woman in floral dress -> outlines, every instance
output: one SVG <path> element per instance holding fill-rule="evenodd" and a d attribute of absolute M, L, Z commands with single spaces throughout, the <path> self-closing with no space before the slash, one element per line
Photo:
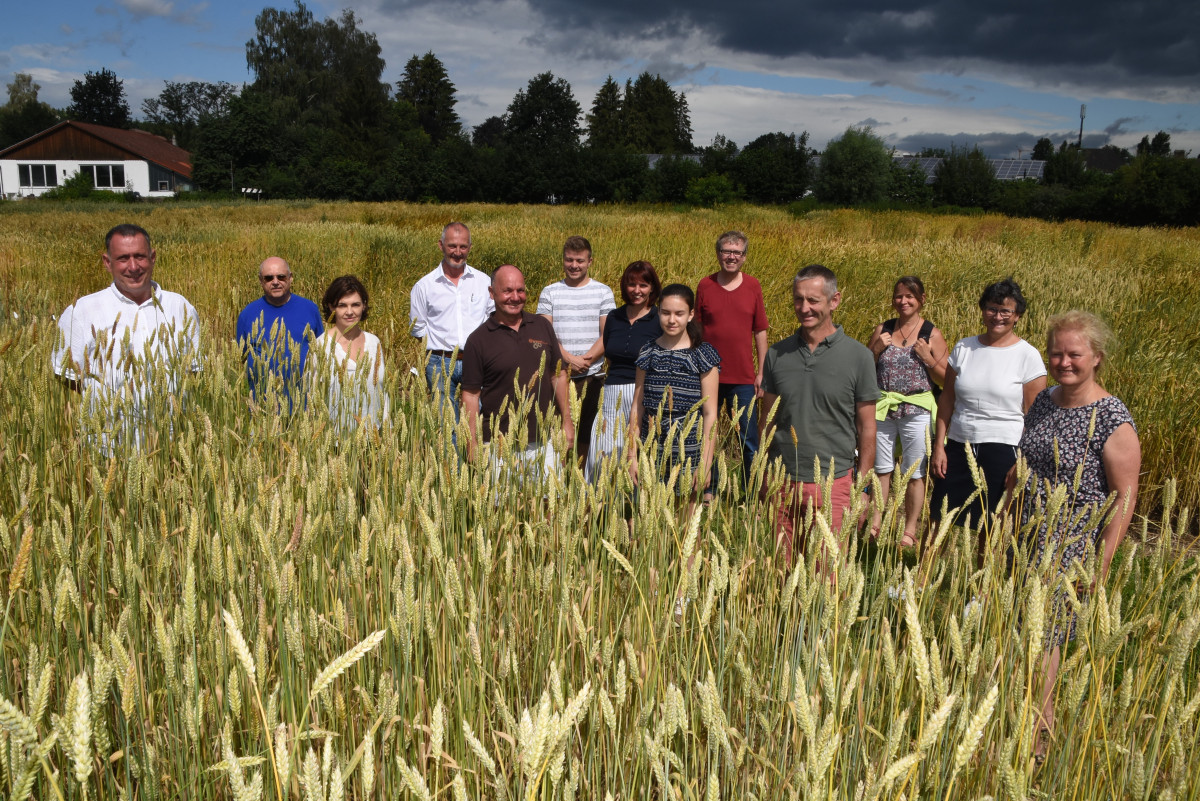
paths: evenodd
<path fill-rule="evenodd" d="M 1041 391 L 1027 413 L 1019 449 L 1030 470 L 1023 494 L 1023 524 L 1047 513 L 1050 496 L 1062 485 L 1066 491 L 1066 502 L 1048 519 L 1041 519 L 1028 536 L 1034 538 L 1029 568 L 1036 571 L 1045 561 L 1054 572 L 1054 580 L 1088 558 L 1090 552 L 1100 547 L 1097 581 L 1105 580 L 1116 550 L 1128 530 L 1136 500 L 1141 459 L 1140 443 L 1129 409 L 1099 384 L 1097 374 L 1110 347 L 1111 333 L 1099 319 L 1087 312 L 1071 311 L 1051 318 L 1047 338 L 1049 371 L 1059 386 Z M 1053 727 L 1053 690 L 1064 644 L 1074 637 L 1076 620 L 1065 590 L 1056 585 L 1051 602 L 1043 670 L 1042 715 L 1034 757 L 1043 759 Z M 1010 486 L 1015 483 L 1015 469 L 1010 475 Z"/>

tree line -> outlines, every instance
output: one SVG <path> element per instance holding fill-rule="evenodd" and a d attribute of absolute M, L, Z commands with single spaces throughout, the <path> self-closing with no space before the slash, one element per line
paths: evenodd
<path fill-rule="evenodd" d="M 926 153 L 943 157 L 932 185 L 919 168 L 898 168 L 887 145 L 868 128 L 850 128 L 818 154 L 808 146 L 808 133 L 769 132 L 741 147 L 719 134 L 707 147 L 695 148 L 687 98 L 660 76 L 646 72 L 621 84 L 609 76 L 585 112 L 565 79 L 544 71 L 517 91 L 505 112 L 469 129 L 456 112 L 457 91 L 441 61 L 431 52 L 410 57 L 394 87 L 382 79 L 385 64 L 378 41 L 349 9 L 336 18 L 318 19 L 301 1 L 290 9 L 265 8 L 256 18 L 254 38 L 246 43 L 246 62 L 253 80 L 240 87 L 224 82 L 167 82 L 158 96 L 142 102 L 140 126 L 166 137 L 192 153 L 194 182 L 199 190 L 235 194 L 248 186 L 270 197 L 371 200 L 528 202 L 652 202 L 712 205 L 734 201 L 923 208 L 970 208 L 1051 219 L 1077 218 L 1131 224 L 1200 224 L 1200 160 L 1172 157 L 1168 133 L 1145 138 L 1134 155 L 1114 147 L 1124 163 L 1112 174 L 1085 169 L 1083 152 L 1065 142 L 1056 150 L 1048 139 L 1040 140 L 1032 156 L 1046 160 L 1044 181 L 998 181 L 978 149 Z M 38 85 L 18 73 L 0 113 L 0 148 L 23 139 L 66 117 L 120 127 L 135 125 L 119 77 L 105 68 L 74 82 L 71 107 L 60 112 L 37 100 Z"/>

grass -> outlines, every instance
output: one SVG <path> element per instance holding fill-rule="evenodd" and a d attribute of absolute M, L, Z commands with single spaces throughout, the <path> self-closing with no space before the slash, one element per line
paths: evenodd
<path fill-rule="evenodd" d="M 1196 798 L 1200 564 L 1187 545 L 1200 478 L 1196 454 L 1196 361 L 1186 356 L 1200 329 L 1192 268 L 1200 251 L 1196 233 L 889 213 L 823 212 L 800 220 L 768 208 L 713 211 L 323 204 L 57 209 L 0 206 L 0 589 L 6 604 L 0 640 L 0 783 L 7 798 L 635 798 Z M 648 257 L 668 279 L 693 282 L 711 268 L 715 235 L 734 226 L 750 234 L 749 270 L 764 280 L 774 341 L 790 331 L 786 293 L 795 267 L 824 262 L 843 277 L 842 323 L 860 339 L 885 315 L 892 280 L 907 271 L 921 274 L 933 294 L 928 312 L 951 340 L 977 330 L 973 301 L 985 282 L 1014 273 L 1032 301 L 1022 328 L 1033 343 L 1047 315 L 1075 305 L 1101 312 L 1127 343 L 1105 372 L 1108 388 L 1131 405 L 1146 450 L 1147 488 L 1137 526 L 1098 592 L 1079 597 L 1080 633 L 1060 672 L 1056 735 L 1040 771 L 1031 760 L 1043 626 L 1058 585 L 1052 571 L 1007 563 L 1013 520 L 980 520 L 991 544 L 980 568 L 971 531 L 942 530 L 922 564 L 906 564 L 894 547 L 815 535 L 794 570 L 776 563 L 768 512 L 730 483 L 701 517 L 685 520 L 669 486 L 642 489 L 633 508 L 633 537 L 624 522 L 629 482 L 615 469 L 588 487 L 576 470 L 519 492 L 495 484 L 491 473 L 439 458 L 451 433 L 427 405 L 423 381 L 399 369 L 419 356 L 407 335 L 407 288 L 436 262 L 436 232 L 455 217 L 473 225 L 475 265 L 520 264 L 534 291 L 557 275 L 561 239 L 582 232 L 595 244 L 599 277 L 612 283 L 628 261 Z M 159 282 L 195 302 L 205 326 L 205 371 L 185 379 L 186 406 L 162 396 L 144 450 L 105 457 L 86 445 L 87 415 L 47 372 L 54 313 L 105 281 L 97 259 L 102 232 L 134 211 L 157 239 Z M 392 420 L 386 429 L 348 436 L 330 426 L 319 397 L 296 419 L 247 412 L 242 367 L 230 343 L 236 311 L 255 295 L 255 265 L 270 253 L 290 259 L 300 293 L 316 298 L 332 276 L 353 271 L 373 290 L 371 323 L 388 353 Z M 828 579 L 810 570 L 821 542 L 839 542 Z M 759 460 L 752 483 L 781 481 L 777 469 Z M 680 591 L 692 599 L 678 628 L 671 610 Z M 1070 586 L 1089 586 L 1095 564 L 1086 564 Z"/>

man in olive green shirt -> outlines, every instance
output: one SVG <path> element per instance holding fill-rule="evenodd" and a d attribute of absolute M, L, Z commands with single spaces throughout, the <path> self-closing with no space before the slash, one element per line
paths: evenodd
<path fill-rule="evenodd" d="M 845 510 L 850 507 L 856 460 L 862 471 L 873 467 L 876 435 L 875 406 L 879 396 L 871 352 L 832 322 L 832 314 L 842 302 L 835 274 L 822 265 L 811 265 L 802 269 L 793 282 L 793 303 L 799 326 L 795 334 L 770 347 L 764 364 L 761 429 L 774 457 L 782 459 L 789 476 L 778 497 L 777 545 L 790 565 L 795 530 L 808 504 L 821 509 L 823 488 L 820 482 L 832 468 L 833 484 L 830 515 L 832 529 L 840 529 Z M 765 417 L 778 400 L 779 410 L 768 428 Z M 822 475 L 813 472 L 817 462 Z M 803 550 L 803 531 L 798 546 Z"/>

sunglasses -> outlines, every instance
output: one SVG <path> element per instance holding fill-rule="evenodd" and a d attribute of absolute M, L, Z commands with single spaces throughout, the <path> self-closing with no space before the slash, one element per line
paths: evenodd
<path fill-rule="evenodd" d="M 280 274 L 272 275 L 261 275 L 260 280 L 265 283 L 268 283 L 276 281 L 283 282 L 287 280 L 290 276 L 287 274 Z"/>

